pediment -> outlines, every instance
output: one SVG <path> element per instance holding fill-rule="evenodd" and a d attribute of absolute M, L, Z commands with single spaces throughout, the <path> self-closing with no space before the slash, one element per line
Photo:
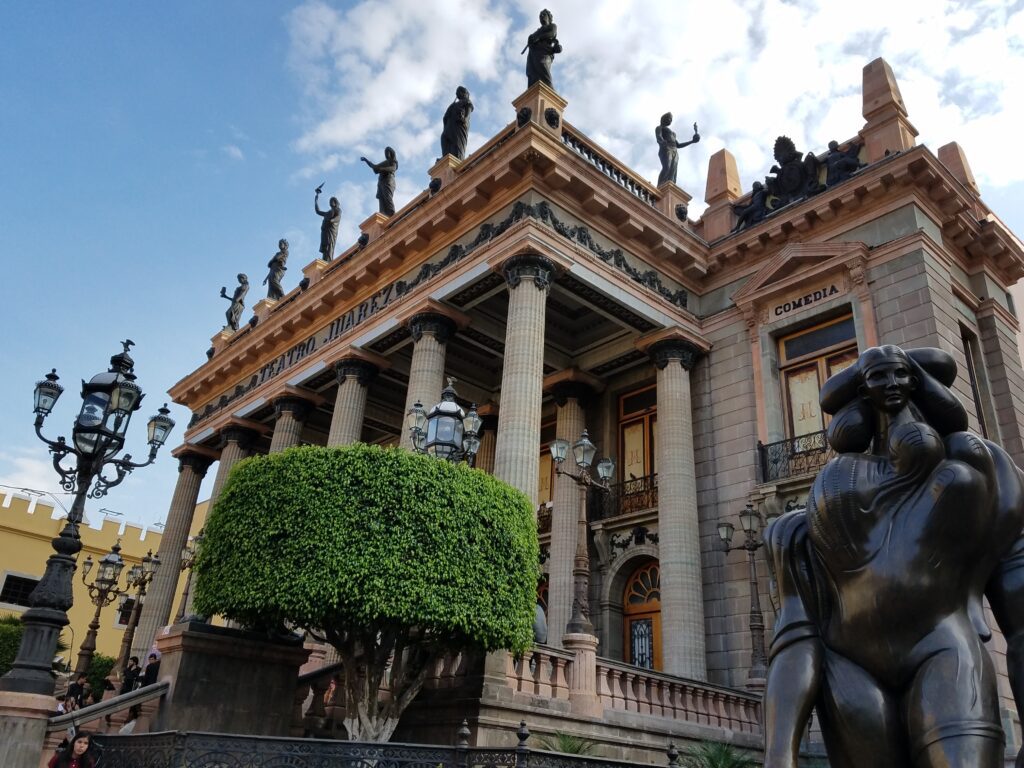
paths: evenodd
<path fill-rule="evenodd" d="M 863 269 L 863 263 L 867 256 L 867 248 L 862 242 L 827 242 L 823 243 L 789 243 L 763 265 L 731 298 L 738 307 L 750 306 L 783 292 L 789 291 L 806 281 L 812 281 L 826 273 L 835 274 L 835 267 L 842 265 L 846 273 L 858 268 Z"/>

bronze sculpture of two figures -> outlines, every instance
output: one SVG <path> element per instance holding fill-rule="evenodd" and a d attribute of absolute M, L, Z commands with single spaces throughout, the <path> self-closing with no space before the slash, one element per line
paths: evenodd
<path fill-rule="evenodd" d="M 1024 477 L 1003 448 L 968 431 L 967 412 L 950 388 L 957 375 L 954 359 L 942 350 L 885 346 L 867 349 L 856 364 L 830 378 L 821 391 L 822 410 L 833 415 L 827 438 L 837 454 L 815 478 L 805 509 L 787 513 L 769 525 L 765 539 L 779 606 L 765 694 L 765 768 L 796 768 L 799 743 L 812 710 L 816 708 L 831 768 L 994 768 L 1003 766 L 1004 741 L 995 669 L 984 642 L 990 634 L 981 602 L 986 596 L 1009 646 L 1007 662 L 1018 708 L 1022 701 L 1021 646 L 1024 635 Z"/>

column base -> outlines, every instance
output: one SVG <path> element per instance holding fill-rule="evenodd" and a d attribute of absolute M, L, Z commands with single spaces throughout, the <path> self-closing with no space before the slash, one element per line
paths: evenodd
<path fill-rule="evenodd" d="M 570 706 L 573 713 L 585 716 L 602 717 L 604 709 L 597 694 L 596 665 L 596 653 L 600 640 L 592 634 L 578 633 L 567 633 L 561 638 L 564 648 L 574 653 L 572 677 L 569 693 Z"/>
<path fill-rule="evenodd" d="M 44 746 L 48 719 L 55 713 L 57 701 L 53 696 L 5 691 L 0 691 L 0 764 L 6 768 L 39 768 Z"/>

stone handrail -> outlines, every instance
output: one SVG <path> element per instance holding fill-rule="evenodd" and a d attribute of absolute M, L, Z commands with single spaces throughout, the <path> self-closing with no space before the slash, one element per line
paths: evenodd
<path fill-rule="evenodd" d="M 170 683 L 165 680 L 119 695 L 71 712 L 49 718 L 46 730 L 48 734 L 60 732 L 70 728 L 100 720 L 129 709 L 134 706 L 163 698 L 169 689 Z"/>
<path fill-rule="evenodd" d="M 736 690 L 681 678 L 599 657 L 597 661 L 597 694 L 605 708 L 654 715 L 687 722 L 728 728 L 734 731 L 756 734 L 760 732 L 760 698 Z"/>
<path fill-rule="evenodd" d="M 586 160 L 613 181 L 648 205 L 655 206 L 660 195 L 659 191 L 645 180 L 637 176 L 622 163 L 609 155 L 606 150 L 602 150 L 579 130 L 563 122 L 562 143 Z"/>
<path fill-rule="evenodd" d="M 571 672 L 574 656 L 572 652 L 535 644 L 532 651 L 518 658 L 507 653 L 506 672 L 507 684 L 513 691 L 541 696 L 553 699 L 568 699 Z"/>

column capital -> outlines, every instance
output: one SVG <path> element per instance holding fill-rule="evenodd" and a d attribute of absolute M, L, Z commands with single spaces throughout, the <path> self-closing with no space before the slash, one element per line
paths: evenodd
<path fill-rule="evenodd" d="M 335 362 L 334 368 L 338 384 L 343 384 L 347 378 L 355 378 L 361 386 L 367 386 L 380 371 L 378 366 L 366 360 L 356 357 L 347 357 Z"/>
<path fill-rule="evenodd" d="M 519 286 L 523 279 L 531 279 L 537 289 L 547 291 L 550 287 L 552 274 L 555 269 L 554 263 L 546 257 L 536 253 L 524 253 L 513 256 L 502 263 L 501 271 L 510 289 L 513 290 Z"/>
<path fill-rule="evenodd" d="M 561 381 L 551 386 L 550 392 L 556 404 L 560 407 L 564 406 L 569 399 L 574 399 L 581 403 L 594 394 L 594 389 L 586 383 L 578 381 Z"/>
<path fill-rule="evenodd" d="M 210 456 L 192 451 L 187 451 L 182 453 L 178 456 L 179 464 L 178 470 L 181 474 L 187 467 L 191 470 L 202 479 L 214 460 Z"/>
<path fill-rule="evenodd" d="M 230 442 L 234 442 L 244 449 L 251 448 L 259 437 L 259 433 L 256 430 L 235 424 L 229 424 L 220 430 L 220 435 L 221 447 Z"/>
<path fill-rule="evenodd" d="M 406 323 L 414 340 L 418 342 L 425 333 L 433 335 L 439 344 L 444 344 L 455 334 L 457 327 L 455 321 L 443 314 L 428 311 L 415 314 L 410 317 Z"/>
<path fill-rule="evenodd" d="M 308 415 L 312 404 L 307 399 L 292 395 L 285 395 L 275 400 L 274 403 L 275 414 L 277 418 L 281 417 L 283 413 L 289 413 L 298 421 L 304 421 Z"/>
<path fill-rule="evenodd" d="M 668 339 L 657 342 L 649 347 L 647 351 L 652 361 L 657 368 L 664 369 L 672 362 L 677 362 L 688 371 L 692 370 L 703 351 L 693 343 L 680 339 Z"/>

